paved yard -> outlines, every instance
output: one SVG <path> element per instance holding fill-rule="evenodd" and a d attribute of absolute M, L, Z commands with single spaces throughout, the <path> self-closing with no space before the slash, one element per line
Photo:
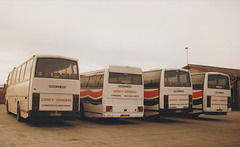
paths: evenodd
<path fill-rule="evenodd" d="M 58 122 L 17 122 L 16 116 L 7 114 L 4 105 L 0 103 L 0 147 L 5 146 L 22 146 L 26 147 L 39 146 L 44 147 L 52 146 L 50 147 L 59 146 L 240 146 L 240 112 L 232 112 L 225 116 L 214 116 L 200 115 L 199 119 L 177 118 L 173 117 L 169 118 L 161 118 L 153 120 L 139 119 L 122 119 L 118 120 L 104 119 L 92 119 Z"/>

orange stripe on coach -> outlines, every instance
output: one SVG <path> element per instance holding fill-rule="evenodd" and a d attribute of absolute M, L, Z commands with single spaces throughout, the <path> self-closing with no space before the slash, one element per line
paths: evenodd
<path fill-rule="evenodd" d="M 200 91 L 194 92 L 193 93 L 193 98 L 197 98 L 202 97 L 203 93 L 203 91 L 201 89 Z"/>
<path fill-rule="evenodd" d="M 97 98 L 102 96 L 102 94 L 103 90 L 102 90 L 95 92 L 94 92 L 90 90 L 84 90 L 86 91 L 81 91 L 80 94 L 81 97 L 87 96 L 88 95 L 94 98 Z"/>
<path fill-rule="evenodd" d="M 149 98 L 158 97 L 159 95 L 159 89 L 155 89 L 157 90 L 145 91 L 144 92 L 144 96 L 145 98 Z"/>

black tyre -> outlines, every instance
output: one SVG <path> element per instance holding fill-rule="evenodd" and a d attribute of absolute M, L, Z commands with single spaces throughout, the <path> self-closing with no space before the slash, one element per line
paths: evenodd
<path fill-rule="evenodd" d="M 8 114 L 10 114 L 9 110 L 8 101 L 6 101 L 6 110 Z"/>
<path fill-rule="evenodd" d="M 83 103 L 80 103 L 80 118 L 83 119 L 85 118 L 84 109 Z"/>
<path fill-rule="evenodd" d="M 21 116 L 20 105 L 18 103 L 17 108 L 17 120 L 18 122 L 22 122 L 23 120 L 23 118 Z"/>

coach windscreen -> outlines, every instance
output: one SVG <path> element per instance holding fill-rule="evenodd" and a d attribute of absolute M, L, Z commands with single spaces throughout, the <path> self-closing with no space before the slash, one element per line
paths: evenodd
<path fill-rule="evenodd" d="M 109 83 L 116 84 L 127 84 L 138 85 L 142 85 L 142 75 L 140 74 L 134 74 L 124 73 L 120 73 L 110 72 L 109 75 Z"/>
<path fill-rule="evenodd" d="M 78 71 L 77 61 L 67 60 L 69 59 L 51 58 L 38 58 L 37 60 L 35 73 L 35 77 L 47 78 L 64 79 L 68 79 L 79 80 Z"/>
<path fill-rule="evenodd" d="M 219 89 L 225 89 L 229 90 L 230 88 L 229 84 L 229 80 L 227 76 L 221 75 L 209 75 L 208 78 L 208 88 Z"/>
<path fill-rule="evenodd" d="M 191 87 L 190 76 L 188 72 L 176 70 L 173 70 L 169 71 L 165 71 L 164 84 L 165 87 Z"/>

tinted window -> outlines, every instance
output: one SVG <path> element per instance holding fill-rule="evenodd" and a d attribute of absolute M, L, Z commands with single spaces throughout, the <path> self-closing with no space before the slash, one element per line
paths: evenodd
<path fill-rule="evenodd" d="M 21 70 L 20 81 L 24 80 L 24 77 L 26 64 L 27 63 L 23 64 Z"/>
<path fill-rule="evenodd" d="M 103 87 L 103 75 L 97 75 L 96 78 L 96 87 Z"/>
<path fill-rule="evenodd" d="M 35 75 L 35 77 L 48 78 L 65 79 L 74 79 L 78 80 L 79 78 L 78 73 L 78 69 L 77 62 L 75 61 L 65 59 L 53 58 L 38 58 L 37 61 Z"/>
<path fill-rule="evenodd" d="M 189 73 L 187 72 L 175 70 L 176 71 L 165 71 L 164 84 L 167 87 L 191 87 L 190 78 Z"/>
<path fill-rule="evenodd" d="M 103 86 L 103 79 L 104 75 L 99 75 L 89 76 L 85 76 L 81 75 L 80 79 L 81 78 L 80 82 L 81 80 L 81 88 L 102 88 Z"/>
<path fill-rule="evenodd" d="M 11 84 L 15 84 L 16 76 L 17 70 L 16 68 L 13 72 L 13 75 Z"/>
<path fill-rule="evenodd" d="M 208 78 L 208 88 L 221 89 L 230 89 L 229 82 L 229 80 L 227 76 L 219 75 L 209 75 Z"/>
<path fill-rule="evenodd" d="M 156 80 L 152 80 L 144 82 L 144 88 L 159 88 L 160 86 L 160 81 Z"/>
<path fill-rule="evenodd" d="M 19 82 L 21 70 L 21 65 L 18 69 L 18 71 L 16 77 L 16 83 Z"/>
<path fill-rule="evenodd" d="M 32 66 L 33 60 L 32 59 L 28 61 L 26 66 L 25 75 L 24 79 L 29 79 L 30 78 Z"/>
<path fill-rule="evenodd" d="M 86 77 L 82 75 L 81 75 L 80 79 L 81 77 L 80 83 L 81 81 L 81 88 L 86 88 L 89 78 L 90 77 Z"/>
<path fill-rule="evenodd" d="M 13 72 L 9 73 L 8 81 L 8 85 L 10 85 L 12 82 L 12 76 Z"/>
<path fill-rule="evenodd" d="M 87 84 L 87 87 L 90 88 L 92 87 L 93 89 L 95 86 L 95 79 L 96 77 L 95 76 L 91 76 L 90 78 L 89 76 L 89 80 Z"/>
<path fill-rule="evenodd" d="M 204 77 L 206 76 L 202 75 L 195 75 L 193 76 L 192 76 L 193 90 L 202 90 L 203 89 L 204 81 Z"/>
<path fill-rule="evenodd" d="M 154 72 L 149 72 L 143 73 L 144 81 L 144 88 L 147 89 L 158 88 L 160 87 L 160 83 L 161 71 L 152 71 Z"/>
<path fill-rule="evenodd" d="M 118 84 L 129 84 L 138 85 L 142 85 L 142 75 L 140 74 L 136 74 L 120 73 L 110 72 L 109 75 L 109 83 Z"/>

